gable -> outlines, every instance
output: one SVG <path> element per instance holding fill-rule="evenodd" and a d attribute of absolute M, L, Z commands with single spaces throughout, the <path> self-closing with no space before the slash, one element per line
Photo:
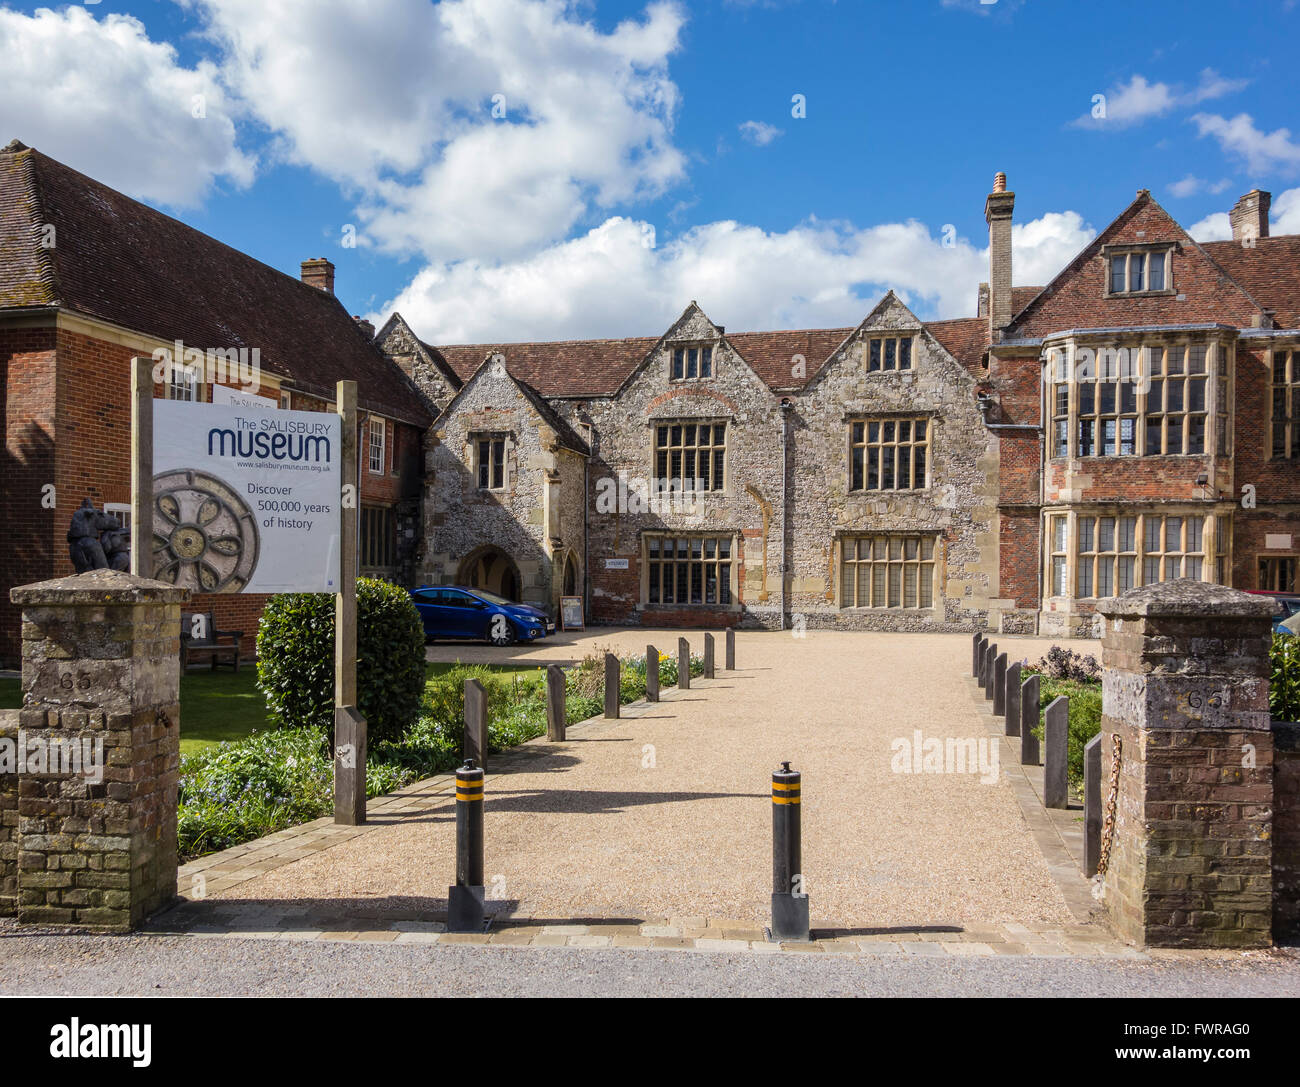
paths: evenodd
<path fill-rule="evenodd" d="M 438 417 L 435 428 L 441 439 L 447 432 L 449 423 L 456 421 L 467 411 L 481 414 L 485 409 L 472 409 L 467 406 L 484 393 L 484 386 L 495 385 L 514 402 L 510 406 L 533 415 L 553 432 L 560 446 L 585 456 L 590 452 L 588 445 L 550 406 L 539 393 L 514 375 L 500 357 L 487 358 L 454 395 Z M 467 430 L 486 424 L 482 418 L 466 420 Z"/>
<path fill-rule="evenodd" d="M 1019 313 L 1008 330 L 1009 338 L 1035 338 L 1065 329 L 1189 324 L 1219 321 L 1249 326 L 1260 307 L 1183 229 L 1144 189 L 1132 204 Z M 1130 297 L 1107 297 L 1108 268 L 1104 253 L 1109 246 L 1139 246 L 1166 241 L 1174 247 L 1171 261 L 1172 293 Z"/>

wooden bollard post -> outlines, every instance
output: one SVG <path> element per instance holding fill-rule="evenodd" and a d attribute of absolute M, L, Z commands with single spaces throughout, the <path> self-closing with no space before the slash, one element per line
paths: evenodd
<path fill-rule="evenodd" d="M 1007 667 L 1007 653 L 1002 653 L 997 656 L 994 666 L 993 687 L 993 715 L 998 716 L 1004 716 L 1006 703 L 1005 692 L 1005 683 Z"/>
<path fill-rule="evenodd" d="M 972 677 L 978 677 L 980 668 L 980 644 L 982 636 L 979 632 L 975 632 L 972 636 Z"/>
<path fill-rule="evenodd" d="M 1097 874 L 1100 862 L 1102 827 L 1103 822 L 1101 780 L 1102 755 L 1101 746 L 1102 735 L 1098 733 L 1084 748 L 1085 875 L 1090 878 Z"/>
<path fill-rule="evenodd" d="M 987 655 L 987 640 L 985 636 L 981 635 L 977 647 L 976 658 L 977 656 L 975 678 L 981 688 L 984 684 L 984 672 Z"/>
<path fill-rule="evenodd" d="M 678 689 L 685 690 L 690 688 L 690 654 L 688 640 L 684 637 L 679 637 L 678 644 Z"/>
<path fill-rule="evenodd" d="M 734 628 L 728 627 L 726 631 L 725 640 L 725 668 L 729 671 L 735 670 L 735 633 Z"/>
<path fill-rule="evenodd" d="M 1066 809 L 1068 805 L 1067 760 L 1069 699 L 1065 696 L 1058 696 L 1045 710 L 1044 802 L 1046 807 L 1056 809 Z"/>
<path fill-rule="evenodd" d="M 1034 732 L 1039 722 L 1040 676 L 1034 673 L 1022 685 L 1020 693 L 1021 765 L 1039 765 L 1039 744 Z"/>
<path fill-rule="evenodd" d="M 612 653 L 606 651 L 604 663 L 604 717 L 609 718 L 619 718 L 621 669 L 619 659 Z"/>
<path fill-rule="evenodd" d="M 659 652 L 653 645 L 647 645 L 646 650 L 646 697 L 648 702 L 658 702 L 660 693 Z"/>
<path fill-rule="evenodd" d="M 996 643 L 991 643 L 987 650 L 984 677 L 984 694 L 986 699 L 992 701 L 994 689 L 995 663 L 998 655 L 998 648 Z"/>
<path fill-rule="evenodd" d="M 480 769 L 485 767 L 488 742 L 488 733 L 487 726 L 488 716 L 486 691 L 478 679 L 470 679 L 465 682 L 464 704 L 465 730 L 463 745 L 463 759 L 473 761 Z"/>
<path fill-rule="evenodd" d="M 714 653 L 714 640 L 712 634 L 706 632 L 704 636 L 703 667 L 703 678 L 710 679 L 714 678 L 715 674 Z"/>
<path fill-rule="evenodd" d="M 335 707 L 334 751 L 335 755 L 335 782 L 334 791 L 335 823 L 342 825 L 365 825 L 367 805 L 365 773 L 367 756 L 367 723 L 355 706 Z"/>
<path fill-rule="evenodd" d="M 1005 704 L 1004 735 L 1009 736 L 1020 736 L 1020 715 L 1021 665 L 1019 661 L 1008 666 L 1004 682 L 1004 698 Z"/>
<path fill-rule="evenodd" d="M 558 664 L 552 664 L 547 667 L 546 678 L 547 730 L 548 740 L 554 742 L 563 742 L 566 738 L 566 686 L 564 669 Z"/>

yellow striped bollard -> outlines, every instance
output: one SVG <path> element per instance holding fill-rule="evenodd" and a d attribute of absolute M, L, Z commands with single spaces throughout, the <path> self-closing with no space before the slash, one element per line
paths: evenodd
<path fill-rule="evenodd" d="M 791 770 L 789 762 L 782 762 L 782 769 L 772 774 L 773 857 L 772 923 L 769 934 L 772 941 L 809 940 L 809 901 L 804 889 L 801 853 L 801 773 Z"/>
<path fill-rule="evenodd" d="M 447 932 L 482 932 L 484 927 L 484 832 L 483 815 L 484 793 L 484 769 L 474 766 L 473 759 L 466 759 L 464 765 L 456 771 L 456 885 L 449 887 Z"/>

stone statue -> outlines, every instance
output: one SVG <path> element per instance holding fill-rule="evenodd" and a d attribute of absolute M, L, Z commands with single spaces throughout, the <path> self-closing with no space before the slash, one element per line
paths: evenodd
<path fill-rule="evenodd" d="M 130 563 L 130 535 L 114 515 L 104 514 L 104 523 L 100 536 L 100 542 L 110 569 L 123 572 L 129 571 Z"/>
<path fill-rule="evenodd" d="M 129 535 L 115 517 L 97 509 L 87 497 L 73 514 L 67 536 L 71 560 L 77 573 L 106 568 L 125 571 L 129 568 Z"/>

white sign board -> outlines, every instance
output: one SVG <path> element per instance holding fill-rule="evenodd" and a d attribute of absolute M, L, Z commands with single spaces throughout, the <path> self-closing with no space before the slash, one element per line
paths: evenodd
<path fill-rule="evenodd" d="M 629 560 L 626 558 L 607 558 L 605 561 L 605 568 L 608 570 L 627 570 L 629 567 Z"/>
<path fill-rule="evenodd" d="M 251 409 L 267 411 L 279 410 L 279 401 L 259 394 L 245 392 L 238 388 L 217 384 L 213 384 L 212 389 L 212 402 L 216 404 L 231 405 Z"/>
<path fill-rule="evenodd" d="M 339 591 L 341 496 L 341 419 L 335 413 L 253 409 L 230 405 L 154 400 L 153 577 L 200 592 L 219 593 L 335 592 Z"/>

